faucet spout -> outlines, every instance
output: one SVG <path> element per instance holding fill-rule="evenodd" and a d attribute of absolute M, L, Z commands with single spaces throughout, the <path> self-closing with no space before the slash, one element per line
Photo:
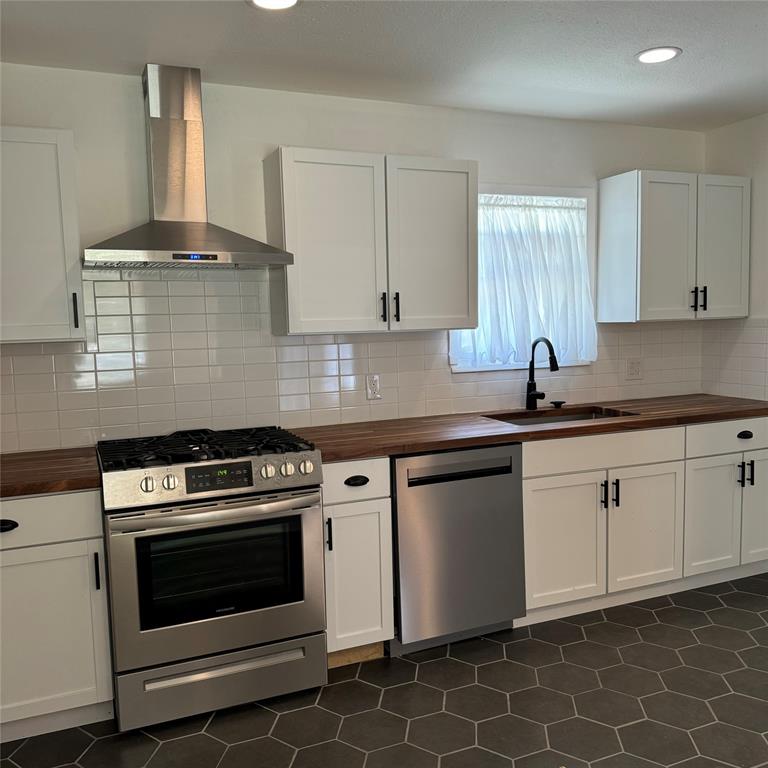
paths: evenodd
<path fill-rule="evenodd" d="M 549 365 L 550 371 L 554 372 L 559 370 L 559 366 L 553 345 L 549 339 L 543 336 L 537 338 L 532 342 L 531 353 L 531 357 L 529 365 L 529 377 L 526 390 L 526 410 L 537 410 L 537 401 L 545 398 L 545 393 L 537 391 L 534 371 L 535 365 L 535 351 L 539 343 L 544 343 L 548 349 L 549 355 Z"/>

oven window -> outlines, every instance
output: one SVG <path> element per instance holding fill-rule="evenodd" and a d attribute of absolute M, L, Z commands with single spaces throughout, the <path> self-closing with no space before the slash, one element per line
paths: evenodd
<path fill-rule="evenodd" d="M 297 602 L 303 600 L 303 580 L 301 516 L 262 521 L 137 538 L 136 547 L 141 629 L 146 630 Z"/>

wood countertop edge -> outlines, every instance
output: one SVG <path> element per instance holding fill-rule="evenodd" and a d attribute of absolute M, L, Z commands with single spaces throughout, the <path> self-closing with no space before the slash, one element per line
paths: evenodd
<path fill-rule="evenodd" d="M 572 405 L 573 412 L 596 406 L 627 413 L 646 411 L 635 415 L 619 415 L 609 418 L 524 427 L 518 427 L 493 418 L 494 413 L 473 413 L 332 425 L 298 430 L 302 436 L 316 444 L 325 463 L 436 451 L 605 434 L 768 416 L 768 402 L 712 395 L 688 395 Z M 0 454 L 0 498 L 5 498 L 100 489 L 100 480 L 95 447 Z M 522 413 L 526 411 L 505 411 L 498 414 Z"/>

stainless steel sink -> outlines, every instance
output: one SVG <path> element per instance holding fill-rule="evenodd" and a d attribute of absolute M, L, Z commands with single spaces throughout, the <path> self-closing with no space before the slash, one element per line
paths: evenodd
<path fill-rule="evenodd" d="M 526 426 L 601 419 L 638 415 L 596 406 L 575 406 L 570 408 L 558 409 L 552 409 L 502 414 L 487 414 L 488 418 L 505 422 L 522 427 Z"/>

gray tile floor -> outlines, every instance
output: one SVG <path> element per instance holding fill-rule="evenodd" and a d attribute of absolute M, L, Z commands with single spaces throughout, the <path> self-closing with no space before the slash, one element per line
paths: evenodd
<path fill-rule="evenodd" d="M 458 643 L 401 659 L 386 659 L 334 670 L 327 687 L 125 734 L 116 734 L 111 722 L 41 736 L 3 746 L 1 768 L 52 768 L 59 765 L 89 768 L 441 768 L 653 768 L 660 765 L 699 768 L 768 766 L 768 574 L 623 606 Z"/>

